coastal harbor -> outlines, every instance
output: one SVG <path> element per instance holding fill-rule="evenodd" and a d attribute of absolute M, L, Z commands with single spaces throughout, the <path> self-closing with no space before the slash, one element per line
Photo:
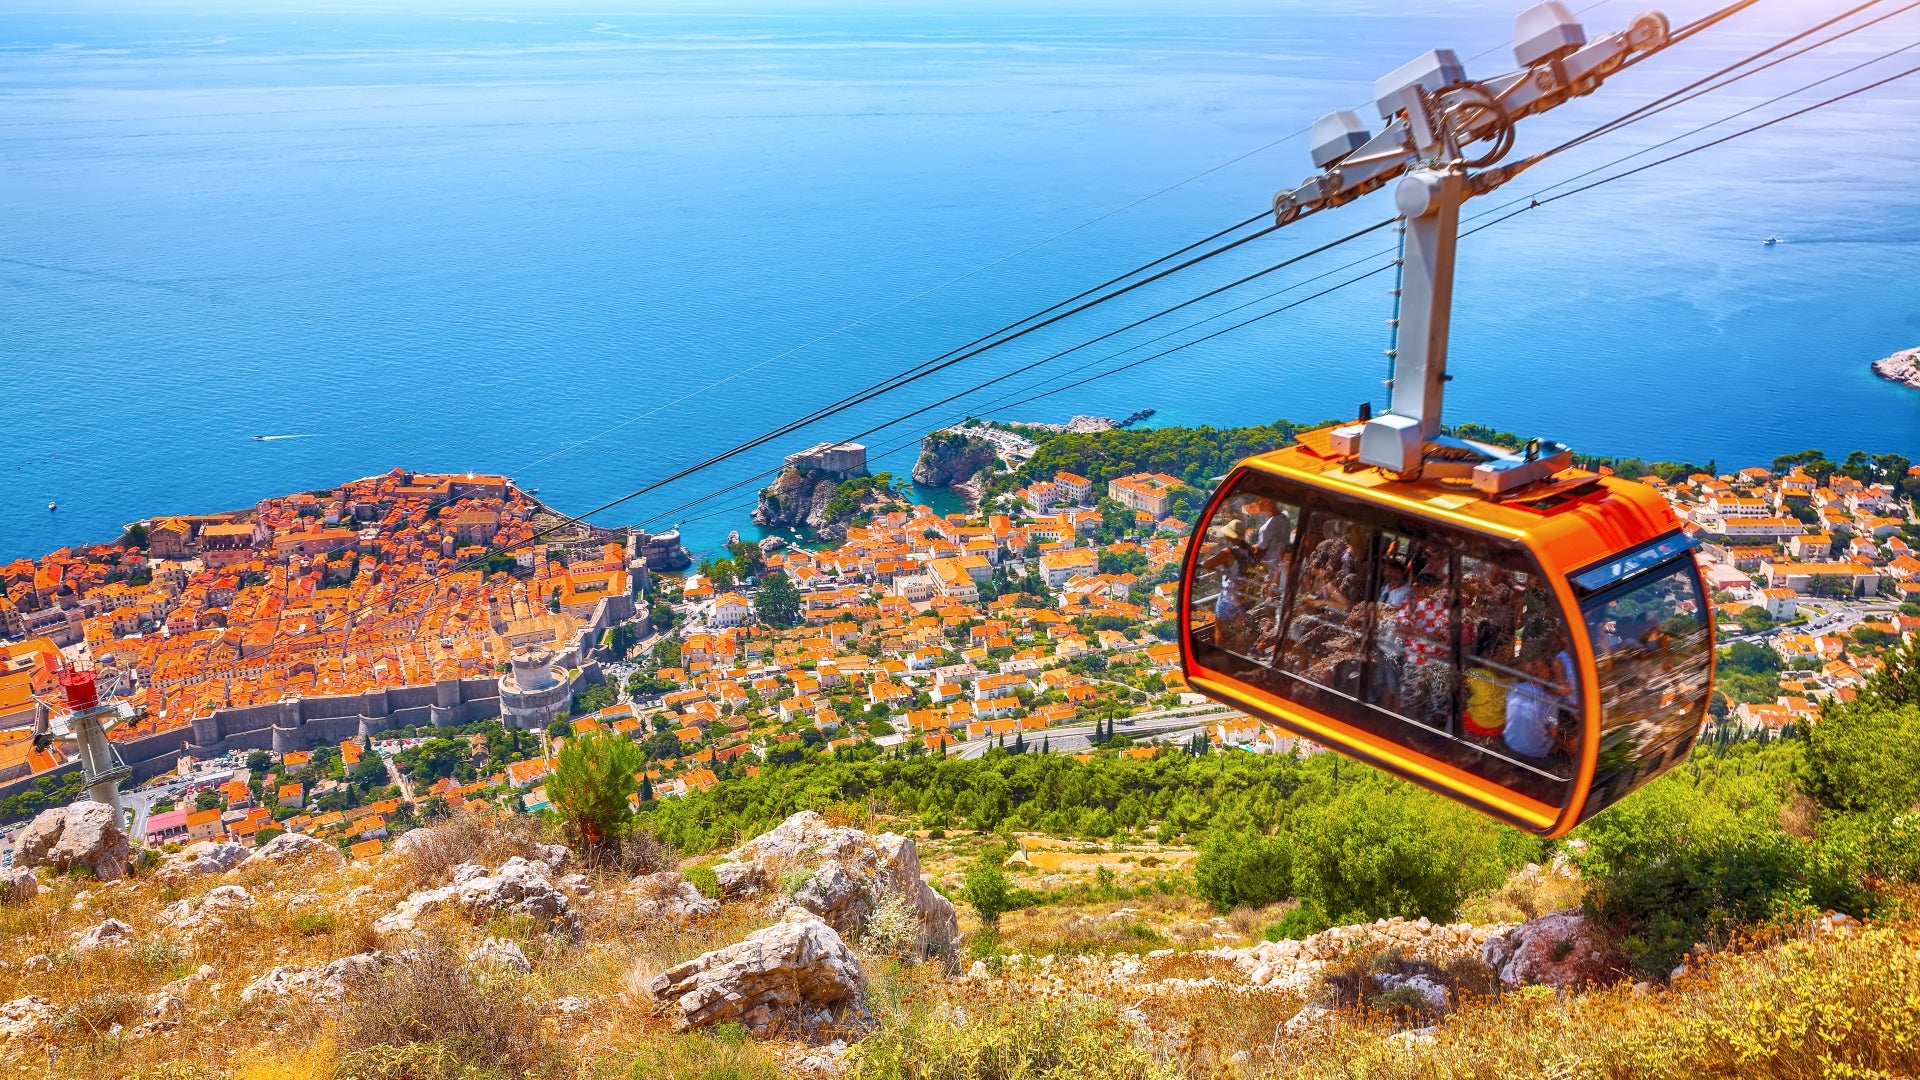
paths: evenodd
<path fill-rule="evenodd" d="M 1915 389 L 1920 389 L 1920 347 L 1896 353 L 1891 356 L 1874 362 L 1871 366 L 1874 373 L 1884 379 Z"/>

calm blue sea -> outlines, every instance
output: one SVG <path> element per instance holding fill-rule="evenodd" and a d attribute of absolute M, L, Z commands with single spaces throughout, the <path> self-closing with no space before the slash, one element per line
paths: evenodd
<path fill-rule="evenodd" d="M 115 535 L 122 523 L 157 513 L 219 510 L 396 467 L 508 472 L 558 508 L 580 512 L 1258 210 L 1310 170 L 1298 130 L 1326 109 L 1366 102 L 1373 78 L 1432 45 L 1476 55 L 1507 40 L 1510 4 L 1400 5 L 1367 0 L 1246 4 L 657 4 L 645 13 L 558 14 L 534 2 L 143 3 L 0 14 L 0 560 Z M 1570 440 L 1583 450 L 1748 464 L 1808 446 L 1920 452 L 1920 394 L 1873 379 L 1867 364 L 1920 338 L 1920 78 L 1508 221 L 1464 242 L 1448 416 Z M 1380 392 L 1391 280 L 1380 276 L 1249 328 L 1062 395 L 1003 412 L 994 399 L 1162 332 L 1132 332 L 867 440 L 878 452 L 973 411 L 1031 421 L 1155 408 L 1159 424 L 1343 417 Z M 695 511 L 673 509 L 818 439 L 841 438 L 1387 215 L 1379 197 L 1306 224 L 600 517 L 606 524 L 725 511 L 687 524 L 696 548 L 743 528 L 750 487 Z M 1521 177 L 1500 198 L 1522 196 L 1920 36 L 1919 12 L 1558 157 Z M 1599 94 L 1527 124 L 1521 149 L 1540 149 L 1670 90 L 1839 4 L 1762 2 L 1751 15 L 1622 75 Z M 1178 325 L 1292 284 L 1296 299 L 1347 276 L 1308 279 L 1391 244 L 1385 232 L 1191 311 Z M 1596 31 L 1618 26 L 1637 8 L 1614 0 L 1585 16 Z M 1686 0 L 1669 9 L 1677 23 L 1710 5 Z M 1468 70 L 1503 71 L 1503 49 Z M 1911 67 L 1920 49 L 1868 71 Z M 905 473 L 910 451 L 876 463 Z"/>

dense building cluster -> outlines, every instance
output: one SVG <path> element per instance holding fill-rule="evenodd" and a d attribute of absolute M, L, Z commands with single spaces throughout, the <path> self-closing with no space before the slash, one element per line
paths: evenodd
<path fill-rule="evenodd" d="M 177 727 L 217 708 L 494 674 L 516 647 L 565 641 L 604 596 L 628 591 L 626 551 L 616 545 L 587 544 L 564 559 L 550 559 L 547 545 L 531 545 L 539 505 L 501 476 L 417 474 L 398 470 L 326 490 L 268 499 L 243 512 L 162 518 L 135 525 L 119 542 L 70 548 L 0 567 L 0 634 L 20 640 L 0 677 L 0 730 L 30 720 L 33 696 L 46 694 L 59 653 L 93 662 L 105 687 L 139 706 L 143 721 L 115 734 L 126 737 Z"/>
<path fill-rule="evenodd" d="M 1913 550 L 1920 540 L 1903 487 L 1920 476 L 1920 467 L 1901 465 L 1891 476 L 1863 479 L 1836 470 L 1792 464 L 1777 471 L 1757 467 L 1730 474 L 1695 473 L 1666 482 L 1656 475 L 1643 478 L 1662 492 L 1701 542 L 1705 577 L 1714 594 L 1722 642 L 1735 641 L 1737 649 L 1722 660 L 1721 688 L 1714 705 L 1726 722 L 1776 731 L 1815 720 L 1824 699 L 1850 700 L 1856 688 L 1881 667 L 1880 653 L 1920 628 L 1920 561 Z"/>
<path fill-rule="evenodd" d="M 567 740 L 600 728 L 635 740 L 647 759 L 634 801 L 689 795 L 806 755 L 943 754 L 1103 741 L 1121 718 L 1192 712 L 1200 699 L 1183 696 L 1173 621 L 1188 524 L 1166 513 L 1173 475 L 1142 472 L 1095 483 L 1065 471 L 971 515 L 874 502 L 830 549 L 744 544 L 681 579 L 658 579 L 652 605 L 600 640 L 614 683 L 567 691 L 550 723 L 485 720 L 450 729 L 408 728 L 290 753 L 259 751 L 165 780 L 166 808 L 147 819 L 150 839 L 258 838 L 288 829 L 371 850 L 429 807 L 516 814 L 548 806 L 545 782 Z M 629 593 L 632 552 L 618 544 L 579 542 L 556 558 L 545 544 L 527 545 L 539 506 L 503 479 L 395 473 L 325 492 L 268 500 L 247 513 L 153 521 L 142 536 L 3 567 L 10 644 L 0 678 L 0 715 L 48 691 L 63 647 L 128 678 L 155 726 L 228 705 L 488 674 L 577 635 L 605 597 Z M 1880 666 L 1879 652 L 1920 628 L 1920 562 L 1905 473 L 1893 482 L 1794 468 L 1649 478 L 1699 539 L 1727 652 L 1715 720 L 1775 730 L 1814 719 L 1823 698 L 1845 698 Z M 1246 718 L 1217 713 L 1192 716 L 1193 738 L 1260 752 L 1312 751 Z M 60 764 L 57 750 L 29 761 L 17 728 L 0 736 L 0 780 Z M 488 545 L 520 545 L 488 560 Z"/>

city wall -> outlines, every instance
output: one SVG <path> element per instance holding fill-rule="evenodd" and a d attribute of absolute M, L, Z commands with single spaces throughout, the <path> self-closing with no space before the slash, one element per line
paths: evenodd
<path fill-rule="evenodd" d="M 316 697 L 216 710 L 184 727 L 113 744 L 133 773 L 126 786 L 133 786 L 174 769 L 181 753 L 201 758 L 216 757 L 235 750 L 267 750 L 279 753 L 306 749 L 406 726 L 454 727 L 502 715 L 498 678 L 444 679 L 431 684 L 370 690 L 359 694 Z M 574 694 L 605 680 L 599 663 L 590 653 L 606 628 L 635 615 L 632 596 L 602 598 L 588 624 L 556 655 L 556 665 L 570 672 L 563 684 Z M 22 791 L 34 780 L 79 768 L 77 761 L 53 770 L 0 783 L 0 800 Z"/>

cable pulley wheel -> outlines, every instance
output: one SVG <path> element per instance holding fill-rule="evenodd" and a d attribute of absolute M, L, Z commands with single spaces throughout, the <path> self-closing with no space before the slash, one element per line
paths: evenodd
<path fill-rule="evenodd" d="M 1445 114 L 1447 125 L 1456 138 L 1466 141 L 1486 141 L 1492 144 L 1489 149 L 1476 158 L 1462 159 L 1460 164 L 1473 169 L 1484 168 L 1502 160 L 1513 147 L 1516 132 L 1512 119 L 1500 102 L 1482 83 L 1468 82 L 1457 87 L 1475 95 L 1450 107 Z M 1485 136 L 1474 137 L 1469 134 L 1483 116 L 1491 118 L 1493 130 Z"/>

